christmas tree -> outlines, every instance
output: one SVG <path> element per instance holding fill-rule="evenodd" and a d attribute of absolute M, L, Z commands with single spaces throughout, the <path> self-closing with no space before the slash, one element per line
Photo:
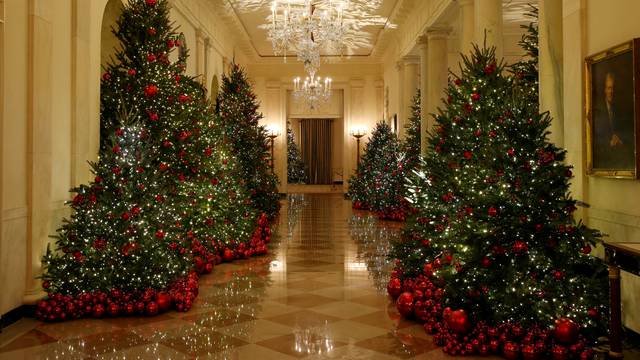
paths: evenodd
<path fill-rule="evenodd" d="M 263 252 L 260 246 L 266 231 L 263 218 L 255 234 L 256 213 L 246 210 L 247 192 L 234 175 L 234 163 L 222 141 L 220 120 L 215 117 L 201 85 L 195 79 L 184 74 L 185 52 L 175 62 L 169 61 L 169 52 L 182 45 L 168 19 L 168 2 L 160 0 L 133 0 L 126 5 L 114 31 L 122 46 L 102 77 L 100 161 L 91 165 L 95 178 L 91 183 L 73 188 L 72 215 L 64 221 L 56 236 L 55 250 L 48 249 L 44 259 L 43 287 L 51 293 L 49 299 L 39 304 L 38 317 L 49 320 L 77 317 L 145 313 L 152 315 L 174 305 L 178 311 L 188 310 L 197 293 L 197 276 L 189 271 L 194 267 L 198 272 L 209 272 L 220 254 L 228 258 L 245 256 L 242 241 Z"/>
<path fill-rule="evenodd" d="M 250 192 L 253 206 L 260 211 L 264 212 L 271 218 L 276 215 L 280 207 L 277 187 L 278 179 L 271 169 L 270 164 L 269 147 L 265 128 L 258 124 L 263 115 L 257 111 L 259 106 L 252 88 L 243 70 L 236 64 L 232 64 L 229 74 L 223 75 L 221 90 L 218 99 L 218 107 L 219 113 L 223 120 L 226 138 L 230 145 L 233 155 L 238 158 L 241 174 Z"/>
<path fill-rule="evenodd" d="M 376 126 L 369 141 L 365 147 L 361 162 L 355 175 L 349 179 L 349 186 L 348 195 L 352 201 L 354 208 L 371 210 L 377 212 L 380 218 L 399 220 L 404 219 L 403 203 L 404 199 L 404 156 L 400 150 L 400 144 L 396 136 L 386 122 L 379 122 Z"/>
<path fill-rule="evenodd" d="M 423 320 L 428 333 L 436 333 L 434 340 L 450 354 L 501 353 L 509 358 L 523 356 L 566 358 L 570 355 L 590 357 L 589 349 L 584 351 L 586 340 L 578 337 L 579 332 L 590 337 L 605 327 L 607 288 L 603 265 L 588 253 L 600 240 L 600 233 L 574 220 L 575 202 L 568 193 L 572 167 L 564 164 L 565 152 L 547 140 L 550 116 L 538 111 L 536 87 L 526 80 L 538 78 L 517 70 L 515 78 L 504 74 L 504 65 L 496 61 L 494 49 L 475 49 L 470 57 L 463 57 L 460 76 L 454 75 L 446 91 L 446 104 L 439 110 L 434 131 L 429 137 L 429 150 L 419 172 L 410 178 L 409 201 L 417 213 L 410 217 L 402 240 L 394 244 L 392 254 L 398 264 L 388 287 L 389 293 L 398 297 L 397 305 L 401 313 Z"/>
<path fill-rule="evenodd" d="M 305 172 L 305 166 L 303 161 L 299 150 L 294 138 L 294 135 L 289 122 L 287 122 L 287 139 L 288 183 L 304 183 L 308 180 Z"/>
<path fill-rule="evenodd" d="M 405 128 L 405 139 L 402 148 L 405 154 L 405 167 L 408 172 L 415 168 L 419 163 L 421 147 L 421 109 L 420 105 L 421 101 L 421 96 L 419 88 L 412 100 L 411 111 L 411 115 Z"/>

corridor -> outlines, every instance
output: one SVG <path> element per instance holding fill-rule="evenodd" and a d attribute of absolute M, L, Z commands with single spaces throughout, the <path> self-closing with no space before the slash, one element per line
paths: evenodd
<path fill-rule="evenodd" d="M 437 359 L 447 357 L 432 342 L 419 324 L 402 319 L 387 296 L 385 288 L 391 265 L 385 256 L 390 240 L 400 235 L 398 223 L 379 223 L 367 213 L 354 215 L 349 202 L 336 194 L 327 195 L 291 195 L 283 202 L 276 239 L 272 242 L 269 255 L 217 266 L 212 273 L 201 278 L 200 293 L 192 309 L 186 313 L 170 312 L 154 317 L 141 317 L 90 319 L 44 324 L 31 319 L 23 319 L 0 334 L 0 359 L 178 359 L 187 358 L 284 360 L 298 358 L 375 359 Z"/>

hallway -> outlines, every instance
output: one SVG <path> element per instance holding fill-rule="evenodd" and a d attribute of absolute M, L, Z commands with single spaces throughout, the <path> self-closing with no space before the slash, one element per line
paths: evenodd
<path fill-rule="evenodd" d="M 0 359 L 96 358 L 101 359 L 180 359 L 184 358 L 249 359 L 337 358 L 350 359 L 437 359 L 447 357 L 432 342 L 419 324 L 402 319 L 386 294 L 385 286 L 391 265 L 385 256 L 389 241 L 399 235 L 398 223 L 383 223 L 376 226 L 376 220 L 366 214 L 354 216 L 349 202 L 336 194 L 324 195 L 291 195 L 283 204 L 276 238 L 272 243 L 269 255 L 217 266 L 212 273 L 201 278 L 199 295 L 191 311 L 186 313 L 170 312 L 154 317 L 87 319 L 45 325 L 32 319 L 23 319 L 0 334 Z"/>

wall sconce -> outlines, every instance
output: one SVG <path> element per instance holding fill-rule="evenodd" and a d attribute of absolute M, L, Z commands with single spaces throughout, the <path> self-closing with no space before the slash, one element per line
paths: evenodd
<path fill-rule="evenodd" d="M 271 167 L 272 173 L 274 170 L 274 164 L 275 160 L 274 157 L 274 141 L 280 134 L 280 130 L 278 126 L 274 125 L 268 125 L 266 128 L 267 136 L 270 140 L 271 156 Z"/>
<path fill-rule="evenodd" d="M 357 127 L 353 127 L 350 133 L 352 136 L 356 138 L 357 142 L 357 164 L 359 168 L 360 162 L 360 139 L 364 136 L 366 135 L 366 128 L 365 128 L 361 126 L 355 126 Z"/>

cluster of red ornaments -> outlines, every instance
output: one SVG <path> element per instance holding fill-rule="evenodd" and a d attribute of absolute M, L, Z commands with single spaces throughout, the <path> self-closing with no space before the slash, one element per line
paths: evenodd
<path fill-rule="evenodd" d="M 423 275 L 414 278 L 400 279 L 401 273 L 397 269 L 392 275 L 387 287 L 388 294 L 396 300 L 396 306 L 400 314 L 407 318 L 412 318 L 423 324 L 426 332 L 432 335 L 436 345 L 443 347 L 444 352 L 451 355 L 482 355 L 497 354 L 509 359 L 541 360 L 545 359 L 562 360 L 573 359 L 588 360 L 593 358 L 594 354 L 593 350 L 587 347 L 586 339 L 579 334 L 579 325 L 567 318 L 557 319 L 553 329 L 534 326 L 527 328 L 514 323 L 503 323 L 496 326 L 489 326 L 483 322 L 474 323 L 464 309 L 453 310 L 442 305 L 443 289 L 433 282 L 430 277 Z"/>
<path fill-rule="evenodd" d="M 352 203 L 352 205 L 353 209 L 360 210 L 368 210 L 370 206 L 360 201 L 356 201 Z"/>
<path fill-rule="evenodd" d="M 188 311 L 198 294 L 198 275 L 192 271 L 188 276 L 177 281 L 163 291 L 157 291 L 149 288 L 143 291 L 127 292 L 114 288 L 107 292 L 97 291 L 90 293 L 82 293 L 77 295 L 49 294 L 47 298 L 38 302 L 35 315 L 38 319 L 48 321 L 58 321 L 86 317 L 101 318 L 107 316 L 112 317 L 134 315 L 142 315 L 153 316 L 173 308 L 178 311 Z"/>
<path fill-rule="evenodd" d="M 404 221 L 406 220 L 406 212 L 401 208 L 393 207 L 395 208 L 386 209 L 383 211 L 376 212 L 376 214 L 380 220 Z"/>
<path fill-rule="evenodd" d="M 272 234 L 267 216 L 263 213 L 257 220 L 258 225 L 252 237 L 248 243 L 240 243 L 233 249 L 221 246 L 217 247 L 213 253 L 198 240 L 192 239 L 191 253 L 193 258 L 193 271 L 186 277 L 178 280 L 166 289 L 162 291 L 147 289 L 143 291 L 125 292 L 119 289 L 112 289 L 108 292 L 98 291 L 73 295 L 64 295 L 60 293 L 49 293 L 47 298 L 38 302 L 35 316 L 42 321 L 59 321 L 86 317 L 101 318 L 107 316 L 112 317 L 136 315 L 142 315 L 153 316 L 172 308 L 178 311 L 185 312 L 189 310 L 198 294 L 198 274 L 206 274 L 211 272 L 215 264 L 266 254 L 268 250 L 266 244 L 270 242 Z M 49 282 L 45 281 L 43 285 L 44 290 L 50 287 Z"/>

